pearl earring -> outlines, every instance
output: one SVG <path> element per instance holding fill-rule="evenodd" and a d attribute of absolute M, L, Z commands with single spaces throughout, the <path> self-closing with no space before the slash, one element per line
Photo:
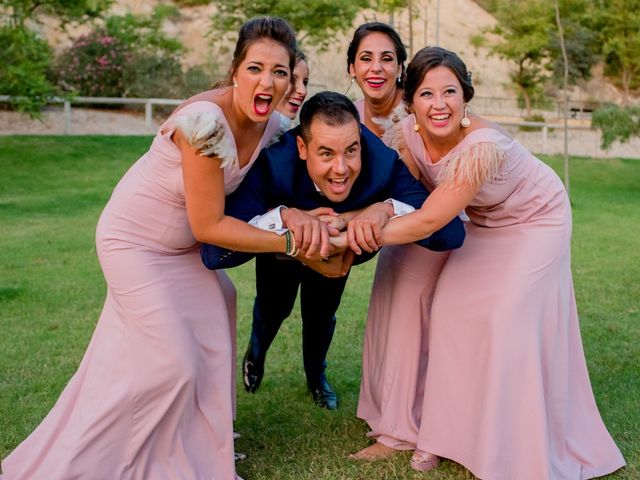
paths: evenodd
<path fill-rule="evenodd" d="M 418 132 L 420 130 L 420 126 L 417 121 L 417 119 L 415 113 L 413 113 L 414 123 L 414 124 L 412 127 L 412 128 L 414 132 Z"/>
<path fill-rule="evenodd" d="M 238 87 L 238 83 L 236 82 L 234 82 L 233 85 L 236 89 Z"/>
<path fill-rule="evenodd" d="M 355 81 L 355 76 L 352 76 L 351 79 L 351 83 L 354 83 Z"/>
<path fill-rule="evenodd" d="M 464 108 L 464 115 L 460 123 L 463 128 L 468 128 L 471 124 L 471 122 L 467 115 L 467 105 L 465 105 Z"/>

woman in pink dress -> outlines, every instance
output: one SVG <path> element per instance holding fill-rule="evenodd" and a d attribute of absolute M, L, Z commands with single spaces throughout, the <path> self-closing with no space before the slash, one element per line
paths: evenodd
<path fill-rule="evenodd" d="M 134 480 L 236 480 L 232 425 L 232 318 L 223 291 L 233 292 L 224 273 L 213 274 L 200 263 L 199 241 L 247 251 L 294 252 L 291 235 L 281 236 L 266 232 L 224 215 L 225 196 L 236 188 L 261 150 L 279 128 L 279 116 L 272 114 L 289 87 L 294 64 L 295 36 L 288 24 L 279 18 L 260 18 L 245 23 L 240 32 L 226 86 L 196 95 L 181 105 L 161 128 L 151 146 L 120 180 L 98 222 L 96 237 L 98 256 L 108 287 L 104 308 L 85 356 L 75 374 L 46 418 L 1 464 L 5 480 L 129 479 Z"/>
<path fill-rule="evenodd" d="M 309 66 L 306 57 L 302 51 L 296 50 L 296 61 L 293 73 L 292 82 L 293 86 L 277 107 L 277 111 L 281 114 L 281 125 L 284 132 L 292 127 L 297 117 L 299 111 L 308 93 L 309 73 Z"/>
<path fill-rule="evenodd" d="M 439 277 L 432 304 L 429 338 L 429 358 L 417 447 L 410 464 L 422 472 L 438 465 L 438 457 L 450 458 L 466 467 L 477 477 L 490 480 L 581 480 L 609 474 L 626 464 L 601 419 L 591 388 L 581 342 L 570 264 L 571 212 L 568 196 L 556 174 L 497 126 L 467 112 L 466 104 L 475 94 L 464 63 L 453 53 L 438 47 L 429 47 L 418 52 L 408 67 L 404 98 L 412 114 L 396 126 L 393 144 L 416 175 L 433 189 L 421 210 L 389 221 L 382 231 L 384 246 L 412 242 L 435 231 L 465 208 L 470 220 L 464 245 L 450 254 Z M 389 351 L 382 349 L 372 361 L 385 362 Z M 352 241 L 354 251 L 362 248 Z"/>
<path fill-rule="evenodd" d="M 387 457 L 404 450 L 415 450 L 417 442 L 427 362 L 428 332 L 430 305 L 438 275 L 449 252 L 436 252 L 411 244 L 384 247 L 379 254 L 369 307 L 364 339 L 362 376 L 357 415 L 368 423 L 371 430 L 368 434 L 375 442 L 349 457 L 362 460 L 375 460 Z M 406 52 L 401 39 L 393 28 L 383 23 L 374 22 L 361 25 L 355 32 L 347 53 L 348 71 L 363 93 L 363 99 L 355 102 L 364 124 L 386 142 L 390 141 L 391 128 L 407 115 L 403 100 Z"/>

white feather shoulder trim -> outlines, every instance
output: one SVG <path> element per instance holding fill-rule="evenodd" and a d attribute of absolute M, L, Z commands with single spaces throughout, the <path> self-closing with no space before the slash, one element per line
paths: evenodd
<path fill-rule="evenodd" d="M 221 161 L 221 168 L 238 164 L 237 154 L 234 141 L 231 135 L 227 130 L 222 119 L 220 117 L 220 113 L 214 112 L 201 112 L 192 114 L 178 115 L 173 122 L 176 127 L 180 129 L 190 145 L 196 148 L 197 152 L 201 155 L 210 157 L 217 156 Z"/>
<path fill-rule="evenodd" d="M 408 148 L 407 144 L 402 127 L 403 126 L 399 123 L 394 124 L 388 129 L 386 130 L 381 139 L 388 147 L 394 150 L 398 153 L 401 158 L 405 155 Z"/>
<path fill-rule="evenodd" d="M 372 117 L 371 120 L 382 128 L 383 132 L 382 138 L 384 142 L 385 136 L 393 129 L 394 125 L 400 122 L 404 118 L 409 115 L 404 102 L 400 102 L 390 113 L 387 117 Z"/>
<path fill-rule="evenodd" d="M 503 170 L 506 162 L 506 154 L 496 143 L 490 142 L 478 142 L 472 144 L 460 151 L 446 156 L 439 161 L 446 162 L 444 167 L 440 172 L 437 179 L 437 185 L 446 183 L 451 186 L 458 185 L 461 181 L 465 181 L 477 186 L 480 186 L 487 182 L 500 183 L 504 180 L 504 174 Z"/>
<path fill-rule="evenodd" d="M 266 144 L 265 149 L 273 145 L 278 142 L 281 136 L 283 135 L 292 127 L 293 123 L 291 119 L 283 115 L 278 112 L 274 112 L 273 115 L 279 115 L 279 123 L 277 131 L 275 132 Z"/>

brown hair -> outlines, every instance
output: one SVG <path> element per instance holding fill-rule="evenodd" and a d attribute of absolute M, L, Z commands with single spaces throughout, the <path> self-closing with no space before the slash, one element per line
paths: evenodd
<path fill-rule="evenodd" d="M 287 51 L 289 55 L 289 64 L 290 70 L 292 73 L 296 62 L 296 40 L 294 31 L 286 21 L 278 17 L 259 17 L 250 20 L 243 24 L 239 32 L 238 40 L 237 40 L 230 69 L 225 80 L 218 86 L 230 86 L 233 82 L 233 76 L 240 64 L 245 58 L 248 50 L 251 45 L 257 41 L 263 39 L 270 39 L 282 45 Z"/>
<path fill-rule="evenodd" d="M 396 83 L 400 89 L 404 88 L 405 68 L 404 62 L 407 60 L 407 53 L 400 36 L 391 26 L 381 22 L 369 22 L 361 25 L 357 28 L 349 45 L 347 53 L 347 72 L 349 72 L 349 67 L 355 63 L 356 56 L 359 46 L 363 39 L 372 33 L 377 32 L 384 34 L 390 39 L 394 46 L 395 51 L 398 63 L 401 67 L 401 71 L 400 80 Z"/>
<path fill-rule="evenodd" d="M 427 72 L 436 67 L 443 66 L 452 71 L 458 79 L 462 87 L 464 101 L 468 102 L 474 97 L 474 88 L 471 81 L 471 73 L 467 71 L 466 66 L 459 56 L 450 51 L 440 47 L 425 47 L 416 53 L 408 66 L 407 71 L 403 99 L 408 107 L 412 104 L 413 97 L 417 89 L 423 80 Z"/>

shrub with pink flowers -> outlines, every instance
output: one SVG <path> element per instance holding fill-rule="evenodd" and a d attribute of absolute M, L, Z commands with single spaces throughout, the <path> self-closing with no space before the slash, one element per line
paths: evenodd
<path fill-rule="evenodd" d="M 55 71 L 58 83 L 62 88 L 87 96 L 122 96 L 125 90 L 125 71 L 133 56 L 129 47 L 116 37 L 110 36 L 105 30 L 96 30 L 90 34 L 79 38 L 57 59 Z"/>
<path fill-rule="evenodd" d="M 167 36 L 162 29 L 163 22 L 167 17 L 178 15 L 176 8 L 160 4 L 150 16 L 131 15 L 113 16 L 107 18 L 103 27 L 98 28 L 88 35 L 76 39 L 73 45 L 58 57 L 54 71 L 56 81 L 62 89 L 84 96 L 139 97 L 152 97 L 179 98 L 191 95 L 193 91 L 193 77 L 204 80 L 202 75 L 194 75 L 190 72 L 183 72 L 181 65 L 181 55 L 184 49 L 179 40 Z M 197 86 L 204 90 L 211 84 L 208 80 Z"/>

